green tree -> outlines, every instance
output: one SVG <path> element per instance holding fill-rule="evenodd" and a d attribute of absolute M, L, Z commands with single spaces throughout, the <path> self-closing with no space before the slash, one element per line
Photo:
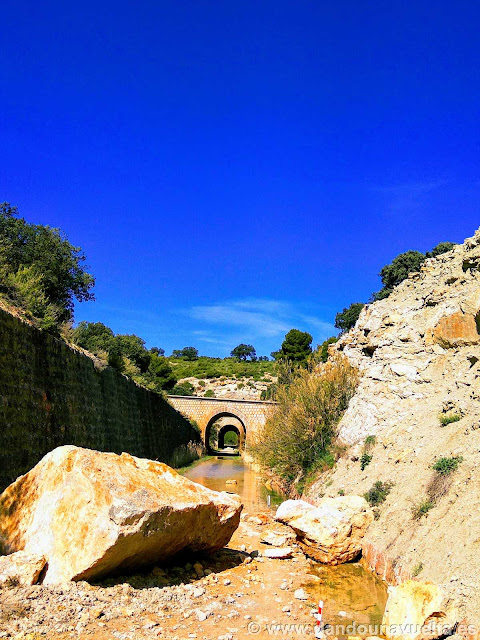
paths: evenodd
<path fill-rule="evenodd" d="M 155 353 L 150 353 L 150 360 L 148 368 L 148 376 L 153 383 L 157 391 L 162 390 L 170 390 L 176 385 L 176 379 L 172 367 L 166 358 Z"/>
<path fill-rule="evenodd" d="M 328 349 L 329 345 L 336 343 L 338 341 L 338 337 L 334 336 L 332 336 L 324 341 L 319 348 L 320 354 L 320 360 L 325 363 L 328 359 L 329 354 L 328 353 Z"/>
<path fill-rule="evenodd" d="M 312 351 L 311 343 L 313 338 L 308 332 L 303 332 L 297 329 L 292 329 L 285 335 L 285 339 L 282 343 L 281 348 L 278 352 L 273 352 L 272 355 L 276 360 L 281 360 L 301 364 L 305 364 Z"/>
<path fill-rule="evenodd" d="M 198 360 L 199 356 L 199 351 L 194 347 L 191 346 L 187 347 L 182 348 L 184 349 L 174 351 L 176 357 L 182 358 L 187 361 L 193 361 Z"/>
<path fill-rule="evenodd" d="M 364 303 L 352 303 L 348 308 L 344 308 L 342 312 L 337 313 L 335 319 L 335 327 L 339 329 L 343 332 L 345 332 L 352 328 L 356 323 L 358 319 L 361 312 L 365 305 Z"/>
<path fill-rule="evenodd" d="M 449 242 L 442 242 L 438 244 L 429 252 L 425 255 L 429 258 L 436 257 L 442 254 L 452 250 L 455 245 L 456 247 L 455 243 Z"/>
<path fill-rule="evenodd" d="M 145 341 L 134 334 L 115 335 L 114 344 L 122 356 L 126 357 L 138 367 L 142 373 L 145 373 L 150 365 L 151 355 L 145 347 Z"/>
<path fill-rule="evenodd" d="M 150 353 L 155 354 L 159 356 L 165 356 L 165 350 L 161 348 L 155 346 L 150 349 Z"/>
<path fill-rule="evenodd" d="M 415 250 L 411 250 L 397 255 L 391 263 L 383 267 L 380 272 L 383 288 L 373 296 L 376 301 L 388 297 L 395 287 L 408 277 L 410 273 L 418 271 L 422 265 L 426 258 L 425 254 Z"/>
<path fill-rule="evenodd" d="M 184 382 L 176 384 L 170 392 L 170 395 L 191 396 L 195 396 L 195 389 L 193 385 L 188 381 L 184 381 Z"/>
<path fill-rule="evenodd" d="M 108 353 L 112 346 L 114 339 L 114 334 L 112 330 L 101 322 L 94 323 L 82 321 L 73 329 L 71 337 L 74 343 L 83 348 L 96 355 L 102 352 Z"/>
<path fill-rule="evenodd" d="M 255 348 L 251 345 L 245 344 L 240 344 L 231 351 L 231 357 L 241 361 L 245 361 L 249 358 L 252 362 L 256 360 L 256 352 Z"/>
<path fill-rule="evenodd" d="M 11 290 L 16 275 L 23 269 L 30 269 L 30 276 L 36 276 L 39 296 L 45 296 L 46 303 L 57 307 L 57 323 L 68 321 L 73 317 L 74 300 L 83 301 L 94 299 L 92 289 L 95 281 L 93 276 L 85 269 L 85 255 L 81 249 L 70 244 L 65 235 L 58 229 L 47 226 L 27 223 L 23 218 L 18 217 L 18 209 L 5 202 L 0 205 L 0 252 L 1 272 L 7 272 L 13 276 L 13 280 L 3 279 L 0 290 L 8 295 L 17 293 Z"/>

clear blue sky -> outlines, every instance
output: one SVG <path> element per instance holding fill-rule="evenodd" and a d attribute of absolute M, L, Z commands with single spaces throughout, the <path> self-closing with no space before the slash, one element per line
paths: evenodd
<path fill-rule="evenodd" d="M 76 320 L 100 320 L 119 332 L 134 332 L 168 351 L 192 344 L 208 355 L 226 355 L 239 341 L 253 343 L 260 355 L 277 348 L 291 326 L 310 331 L 317 343 L 332 333 L 335 313 L 351 302 L 365 300 L 379 287 L 378 270 L 399 252 L 412 248 L 426 251 L 442 240 L 462 241 L 480 225 L 479 133 L 480 5 L 474 1 L 394 1 L 242 0 L 57 1 L 3 0 L 2 7 L 0 131 L 3 160 L 0 171 L 0 199 L 16 204 L 27 219 L 62 227 L 73 243 L 82 246 L 97 280 L 95 303 L 77 305 Z"/>

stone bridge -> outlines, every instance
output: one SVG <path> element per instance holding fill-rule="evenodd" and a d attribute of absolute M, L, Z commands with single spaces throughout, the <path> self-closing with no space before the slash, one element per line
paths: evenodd
<path fill-rule="evenodd" d="M 209 449 L 210 432 L 212 427 L 216 422 L 220 427 L 218 434 L 218 448 L 222 449 L 225 436 L 231 430 L 238 435 L 238 445 L 240 449 L 244 448 L 249 442 L 253 442 L 260 428 L 264 425 L 269 414 L 276 405 L 275 402 L 268 401 L 246 400 L 223 398 L 210 398 L 190 396 L 169 396 L 169 401 L 175 409 L 188 418 L 195 420 L 199 427 L 207 450 Z"/>

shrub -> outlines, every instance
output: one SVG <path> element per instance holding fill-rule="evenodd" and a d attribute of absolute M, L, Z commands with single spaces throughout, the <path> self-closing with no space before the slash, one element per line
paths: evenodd
<path fill-rule="evenodd" d="M 368 449 L 376 444 L 376 436 L 374 435 L 370 435 L 366 437 L 364 445 L 365 449 Z"/>
<path fill-rule="evenodd" d="M 352 303 L 348 308 L 344 308 L 342 312 L 337 313 L 335 319 L 335 327 L 340 330 L 344 333 L 354 327 L 365 305 L 364 303 L 358 302 L 356 303 Z"/>
<path fill-rule="evenodd" d="M 423 569 L 423 565 L 420 561 L 412 570 L 412 575 L 413 577 L 417 577 L 421 572 Z"/>
<path fill-rule="evenodd" d="M 214 398 L 215 396 L 214 390 L 210 389 L 205 392 L 204 397 L 209 398 Z"/>
<path fill-rule="evenodd" d="M 430 498 L 426 498 L 413 507 L 412 513 L 414 519 L 419 519 L 427 515 L 430 510 L 436 505 Z"/>
<path fill-rule="evenodd" d="M 361 456 L 360 460 L 361 470 L 363 471 L 370 463 L 372 459 L 372 455 L 370 455 L 366 453 L 365 453 Z"/>
<path fill-rule="evenodd" d="M 371 506 L 375 506 L 383 503 L 386 499 L 393 485 L 391 482 L 376 481 L 369 491 L 364 494 L 364 497 Z"/>
<path fill-rule="evenodd" d="M 344 489 L 339 489 L 338 491 L 338 495 L 340 496 L 344 496 L 345 494 L 345 493 Z"/>
<path fill-rule="evenodd" d="M 446 426 L 449 424 L 457 422 L 461 420 L 461 416 L 458 414 L 441 414 L 439 417 L 440 422 L 442 426 Z"/>
<path fill-rule="evenodd" d="M 288 488 L 298 485 L 313 471 L 331 466 L 334 462 L 332 451 L 336 434 L 336 427 L 357 387 L 359 375 L 342 354 L 338 354 L 324 365 L 319 366 L 313 361 L 307 369 L 300 369 L 290 385 L 277 388 L 276 397 L 278 405 L 258 434 L 258 440 L 252 447 L 254 455 L 267 467 L 283 480 Z"/>
<path fill-rule="evenodd" d="M 206 382 L 203 380 L 198 380 L 198 385 L 202 387 L 205 387 L 206 386 Z"/>
<path fill-rule="evenodd" d="M 439 474 L 444 476 L 448 475 L 456 470 L 461 462 L 463 461 L 463 457 L 459 456 L 451 457 L 452 458 L 443 457 L 436 461 L 432 467 Z"/>
<path fill-rule="evenodd" d="M 193 385 L 187 381 L 181 382 L 183 383 L 176 384 L 170 392 L 171 395 L 190 396 L 195 396 L 195 389 Z"/>

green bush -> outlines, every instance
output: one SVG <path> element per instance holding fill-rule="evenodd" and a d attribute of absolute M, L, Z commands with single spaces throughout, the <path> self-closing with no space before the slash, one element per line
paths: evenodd
<path fill-rule="evenodd" d="M 214 390 L 210 389 L 205 392 L 204 397 L 209 398 L 214 398 L 215 396 Z"/>
<path fill-rule="evenodd" d="M 341 330 L 343 333 L 354 327 L 359 317 L 361 312 L 366 304 L 358 302 L 359 303 L 352 303 L 348 308 L 344 308 L 342 312 L 337 313 L 335 319 L 335 327 Z"/>
<path fill-rule="evenodd" d="M 365 438 L 364 446 L 366 450 L 367 449 L 368 449 L 376 444 L 376 436 L 374 435 L 370 435 Z"/>
<path fill-rule="evenodd" d="M 298 375 L 288 387 L 281 386 L 277 390 L 277 398 L 278 405 L 258 434 L 258 438 L 252 449 L 259 461 L 281 478 L 288 487 L 299 486 L 316 470 L 330 466 L 334 463 L 333 449 L 337 425 L 357 387 L 358 381 L 358 373 L 341 353 L 334 358 L 328 361 L 320 371 L 313 362 L 308 369 L 299 369 Z"/>
<path fill-rule="evenodd" d="M 441 458 L 434 463 L 432 467 L 437 473 L 444 476 L 448 475 L 456 470 L 461 462 L 463 461 L 463 457 L 459 456 L 454 457 L 449 457 L 451 458 L 443 457 Z"/>
<path fill-rule="evenodd" d="M 195 389 L 193 385 L 187 381 L 183 382 L 175 385 L 171 391 L 170 390 L 170 395 L 187 396 L 195 396 Z"/>
<path fill-rule="evenodd" d="M 84 268 L 85 256 L 81 249 L 70 244 L 61 230 L 47 226 L 28 223 L 18 216 L 18 209 L 5 202 L 0 205 L 0 293 L 42 320 L 48 328 L 72 320 L 73 314 L 74 300 L 83 301 L 95 299 L 91 291 L 95 282 L 94 277 Z"/>
<path fill-rule="evenodd" d="M 364 494 L 364 497 L 368 503 L 372 506 L 376 506 L 383 503 L 386 499 L 393 485 L 391 482 L 376 481 L 369 491 Z"/>
<path fill-rule="evenodd" d="M 365 453 L 361 456 L 360 460 L 360 464 L 362 472 L 370 463 L 372 459 L 372 455 L 370 455 L 366 453 Z"/>
<path fill-rule="evenodd" d="M 426 498 L 413 507 L 412 514 L 414 519 L 419 519 L 427 515 L 430 510 L 436 505 L 430 498 Z"/>
<path fill-rule="evenodd" d="M 461 416 L 457 414 L 442 414 L 439 416 L 439 420 L 442 426 L 446 426 L 449 424 L 457 422 L 461 420 Z"/>

